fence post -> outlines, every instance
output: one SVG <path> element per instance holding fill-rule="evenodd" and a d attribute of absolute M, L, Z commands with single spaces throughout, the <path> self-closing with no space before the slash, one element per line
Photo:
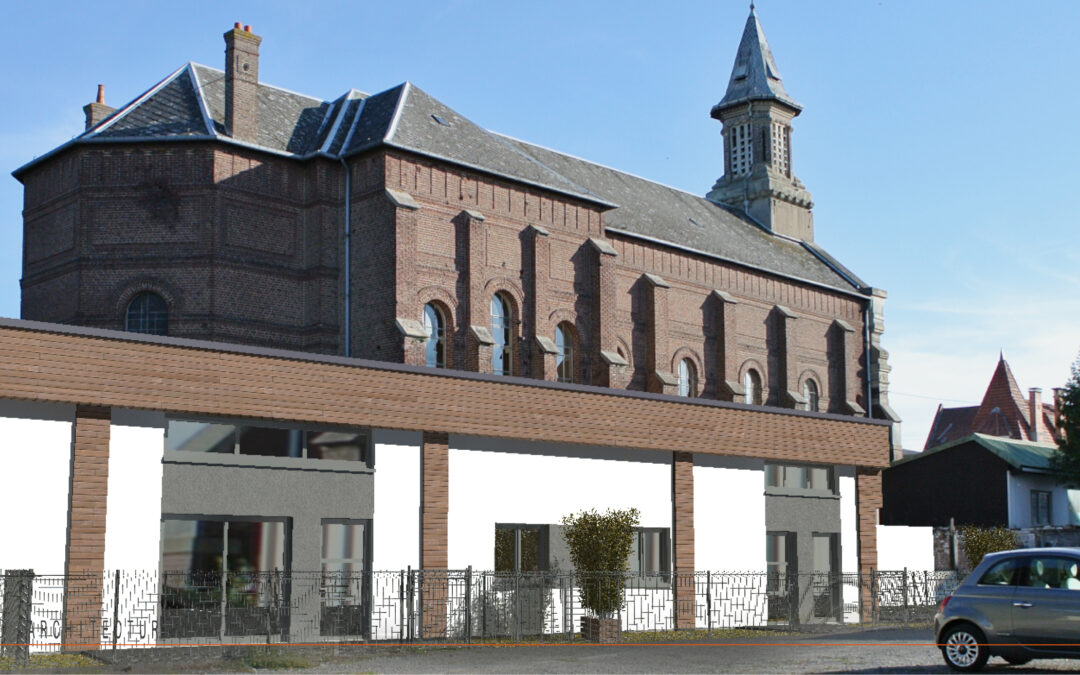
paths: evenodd
<path fill-rule="evenodd" d="M 2 650 L 4 655 L 13 656 L 17 665 L 23 667 L 29 666 L 29 644 L 32 638 L 32 603 L 34 570 L 7 570 L 5 574 L 3 601 L 2 627 L 0 627 L 0 644 L 4 645 Z"/>
<path fill-rule="evenodd" d="M 624 597 L 626 580 L 625 575 L 620 573 L 617 578 L 618 579 L 617 598 L 617 642 L 621 644 L 622 620 L 622 608 Z"/>
<path fill-rule="evenodd" d="M 406 607 L 408 614 L 408 641 L 412 642 L 414 634 L 414 613 L 413 608 L 414 602 L 415 582 L 410 565 L 407 570 L 407 600 Z"/>
<path fill-rule="evenodd" d="M 707 571 L 706 578 L 707 585 L 706 590 L 707 624 L 707 636 L 711 639 L 712 617 L 712 604 L 711 581 L 711 571 Z"/>
<path fill-rule="evenodd" d="M 482 607 L 482 614 L 481 637 L 482 641 L 486 639 L 487 613 L 488 598 L 487 593 L 487 586 L 488 574 L 484 571 L 482 574 L 482 591 L 481 595 Z"/>
<path fill-rule="evenodd" d="M 119 632 L 119 607 L 120 585 L 120 570 L 116 570 L 114 578 L 114 596 L 113 619 L 112 642 L 112 651 L 116 650 Z"/>
<path fill-rule="evenodd" d="M 520 572 L 515 572 L 514 577 L 514 623 L 513 640 L 516 642 L 521 640 L 521 627 L 520 586 Z"/>
<path fill-rule="evenodd" d="M 465 582 L 465 611 L 466 643 L 471 644 L 472 627 L 471 618 L 471 596 L 472 574 L 472 568 L 470 564 L 466 569 Z"/>
<path fill-rule="evenodd" d="M 870 572 L 871 598 L 871 609 L 872 623 L 876 628 L 878 621 L 878 584 L 877 575 L 875 569 L 871 567 Z"/>

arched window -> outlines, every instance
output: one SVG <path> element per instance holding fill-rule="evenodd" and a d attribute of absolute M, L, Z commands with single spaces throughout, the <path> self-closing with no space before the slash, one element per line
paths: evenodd
<path fill-rule="evenodd" d="M 756 405 L 762 405 L 763 401 L 762 383 L 761 378 L 756 370 L 751 369 L 746 371 L 744 378 L 745 402 Z"/>
<path fill-rule="evenodd" d="M 568 323 L 564 322 L 555 327 L 555 341 L 557 349 L 556 360 L 556 369 L 558 382 L 575 383 L 576 366 L 574 348 L 574 336 L 573 329 Z"/>
<path fill-rule="evenodd" d="M 802 392 L 803 396 L 806 400 L 806 409 L 809 411 L 819 412 L 819 391 L 816 383 L 812 379 L 807 379 L 804 383 Z"/>
<path fill-rule="evenodd" d="M 168 323 L 168 311 L 165 301 L 157 294 L 146 290 L 135 295 L 128 304 L 125 317 L 125 331 L 157 335 L 167 335 Z"/>
<path fill-rule="evenodd" d="M 509 303 L 505 297 L 500 294 L 495 294 L 491 302 L 491 322 L 490 329 L 494 342 L 492 353 L 492 372 L 497 375 L 511 375 L 511 325 L 512 321 Z"/>
<path fill-rule="evenodd" d="M 431 302 L 424 306 L 423 324 L 427 337 L 425 343 L 426 363 L 427 367 L 446 368 L 446 356 L 445 323 L 442 312 Z"/>
<path fill-rule="evenodd" d="M 695 396 L 697 391 L 696 370 L 691 359 L 685 358 L 679 361 L 678 370 L 678 394 L 681 396 L 686 396 L 690 397 Z"/>

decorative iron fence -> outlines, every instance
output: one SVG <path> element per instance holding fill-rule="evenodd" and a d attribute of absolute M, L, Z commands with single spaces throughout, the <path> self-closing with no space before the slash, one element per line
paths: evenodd
<path fill-rule="evenodd" d="M 570 641 L 602 595 L 612 598 L 610 615 L 621 632 L 668 631 L 692 626 L 708 635 L 725 628 L 828 623 L 870 626 L 889 624 L 929 624 L 940 602 L 960 581 L 953 572 L 872 572 L 868 574 L 824 574 L 784 575 L 736 572 L 702 572 L 643 575 L 632 573 L 498 573 L 483 570 L 405 570 L 349 574 L 309 572 L 280 573 L 107 572 L 103 575 L 40 575 L 11 571 L 0 576 L 4 602 L 0 617 L 6 654 L 17 644 L 28 644 L 31 651 L 172 645 L 395 641 Z M 30 599 L 20 604 L 19 592 Z"/>

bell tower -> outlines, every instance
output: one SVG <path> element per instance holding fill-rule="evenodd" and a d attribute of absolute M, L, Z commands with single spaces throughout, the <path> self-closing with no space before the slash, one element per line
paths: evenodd
<path fill-rule="evenodd" d="M 792 170 L 792 121 L 803 109 L 787 94 L 752 3 L 725 95 L 711 110 L 711 116 L 721 122 L 724 142 L 724 173 L 706 196 L 709 200 L 740 208 L 771 231 L 809 241 L 813 241 L 812 197 Z"/>

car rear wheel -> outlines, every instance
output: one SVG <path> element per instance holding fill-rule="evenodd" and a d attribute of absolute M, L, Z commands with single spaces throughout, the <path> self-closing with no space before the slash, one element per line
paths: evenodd
<path fill-rule="evenodd" d="M 971 624 L 964 623 L 950 627 L 941 636 L 941 647 L 943 658 L 950 669 L 960 672 L 975 672 L 981 669 L 986 663 L 989 657 L 989 652 L 985 644 L 985 638 L 981 631 Z"/>

